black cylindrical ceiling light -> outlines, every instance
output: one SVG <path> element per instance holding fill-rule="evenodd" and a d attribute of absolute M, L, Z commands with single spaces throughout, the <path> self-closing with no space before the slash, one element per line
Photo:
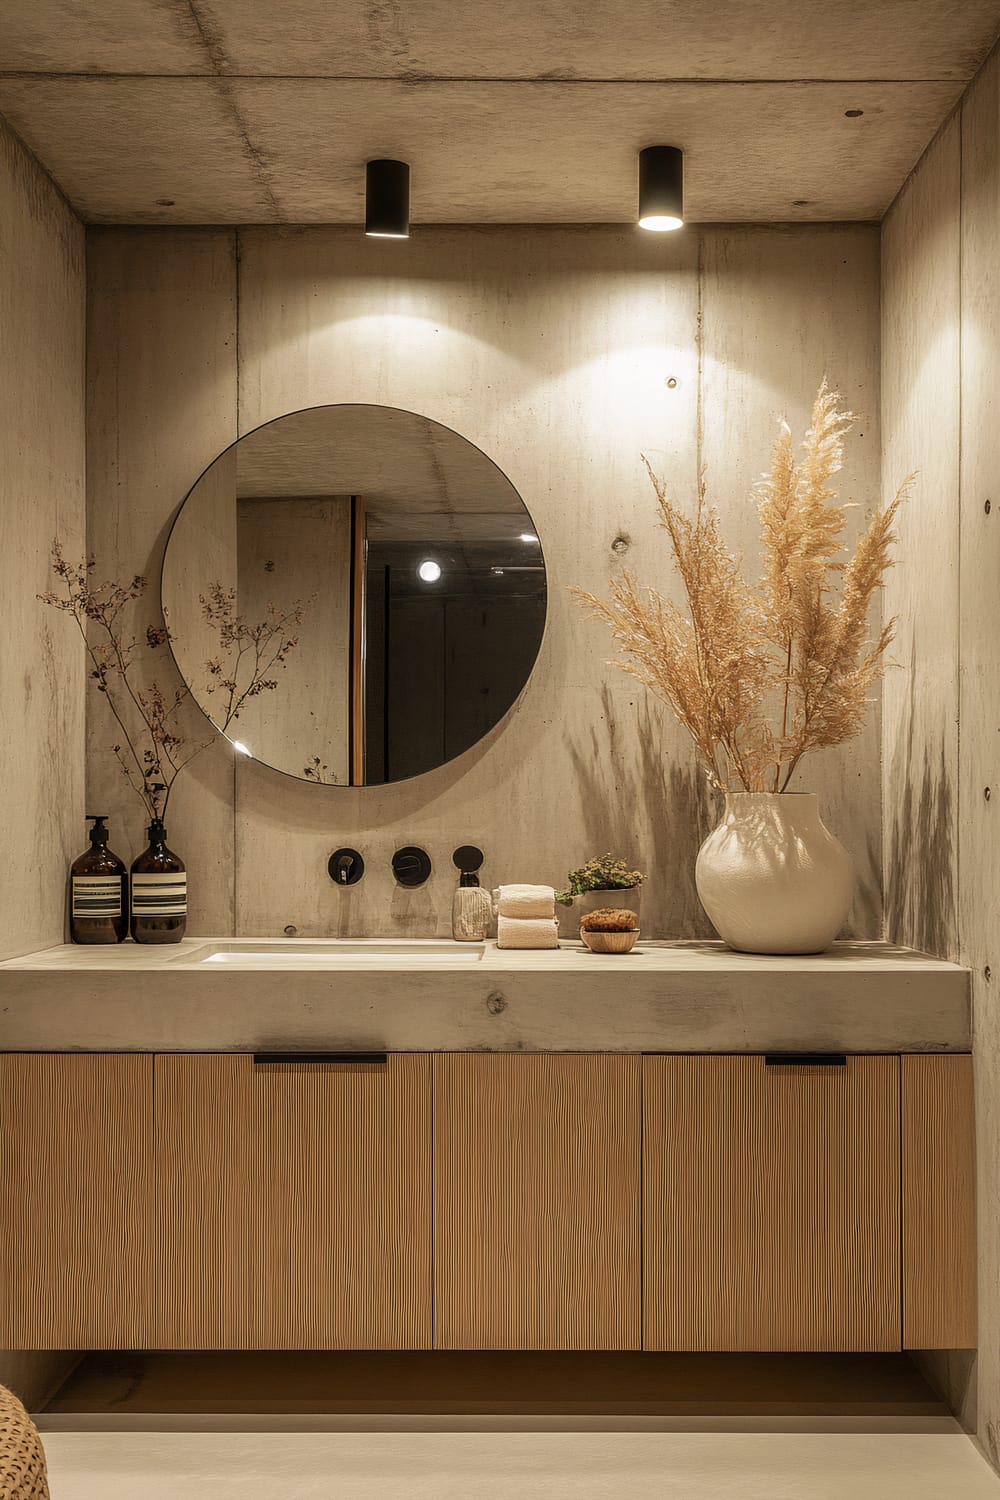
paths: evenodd
<path fill-rule="evenodd" d="M 639 156 L 638 224 L 645 229 L 655 231 L 673 230 L 683 226 L 683 151 L 676 146 L 655 145 L 641 150 Z"/>
<path fill-rule="evenodd" d="M 410 171 L 408 163 L 390 159 L 373 159 L 366 163 L 366 207 L 365 234 L 370 237 L 405 238 L 409 237 L 409 185 Z"/>

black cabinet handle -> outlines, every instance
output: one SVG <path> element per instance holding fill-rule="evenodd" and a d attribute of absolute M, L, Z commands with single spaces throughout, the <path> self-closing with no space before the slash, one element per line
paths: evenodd
<path fill-rule="evenodd" d="M 765 1055 L 765 1064 L 769 1067 L 846 1067 L 846 1055 L 841 1053 L 776 1053 Z"/>
<path fill-rule="evenodd" d="M 317 1064 L 386 1064 L 388 1055 L 385 1051 L 374 1052 L 262 1052 L 253 1054 L 254 1064 L 289 1065 L 306 1063 Z"/>

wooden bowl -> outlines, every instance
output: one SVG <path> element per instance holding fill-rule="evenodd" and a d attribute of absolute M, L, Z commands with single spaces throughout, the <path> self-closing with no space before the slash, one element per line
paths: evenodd
<path fill-rule="evenodd" d="M 594 953 L 623 954 L 630 952 L 637 942 L 639 935 L 639 930 L 610 932 L 587 931 L 581 927 L 580 936 L 585 946 Z"/>

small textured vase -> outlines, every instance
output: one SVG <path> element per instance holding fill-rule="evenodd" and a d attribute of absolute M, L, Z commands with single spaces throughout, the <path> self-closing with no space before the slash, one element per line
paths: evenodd
<path fill-rule="evenodd" d="M 723 940 L 732 948 L 748 952 L 780 954 L 818 953 L 827 948 L 838 934 L 852 902 L 855 880 L 850 855 L 821 822 L 816 794 L 741 793 L 727 795 L 723 820 L 701 846 L 696 865 L 696 885 L 702 905 Z"/>

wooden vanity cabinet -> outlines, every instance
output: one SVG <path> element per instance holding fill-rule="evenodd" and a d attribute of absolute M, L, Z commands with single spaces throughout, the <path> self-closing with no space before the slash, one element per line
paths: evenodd
<path fill-rule="evenodd" d="M 851 1055 L 838 1066 L 789 1065 L 760 1056 L 647 1056 L 644 1060 L 644 1226 L 645 1348 L 658 1350 L 773 1351 L 888 1351 L 900 1347 L 900 1057 Z"/>
<path fill-rule="evenodd" d="M 160 1348 L 279 1349 L 418 1349 L 432 1346 L 430 1060 L 426 1055 L 390 1054 L 384 1061 L 261 1061 L 248 1054 L 170 1055 L 156 1056 L 156 1168 L 159 1187 L 157 1343 Z"/>
<path fill-rule="evenodd" d="M 0 1066 L 0 1347 L 15 1350 L 74 1348 L 872 1350 L 973 1347 L 976 1341 L 973 1059 L 967 1055 L 848 1056 L 835 1066 L 759 1056 L 519 1053 L 391 1054 L 380 1060 L 258 1060 L 249 1054 L 2 1053 Z"/>
<path fill-rule="evenodd" d="M 0 1349 L 133 1349 L 150 1343 L 152 1294 L 153 1124 L 152 1059 L 149 1055 L 84 1053 L 3 1053 L 0 1062 Z"/>
<path fill-rule="evenodd" d="M 641 1161 L 641 1058 L 625 1054 L 442 1054 L 434 1058 L 435 1265 L 435 1347 L 446 1349 L 636 1349 L 641 1347 L 640 1181 Z"/>
<path fill-rule="evenodd" d="M 904 1349 L 973 1348 L 977 1343 L 975 1172 L 976 1168 L 973 1060 L 969 1054 L 908 1054 L 901 1056 L 903 1341 Z"/>

